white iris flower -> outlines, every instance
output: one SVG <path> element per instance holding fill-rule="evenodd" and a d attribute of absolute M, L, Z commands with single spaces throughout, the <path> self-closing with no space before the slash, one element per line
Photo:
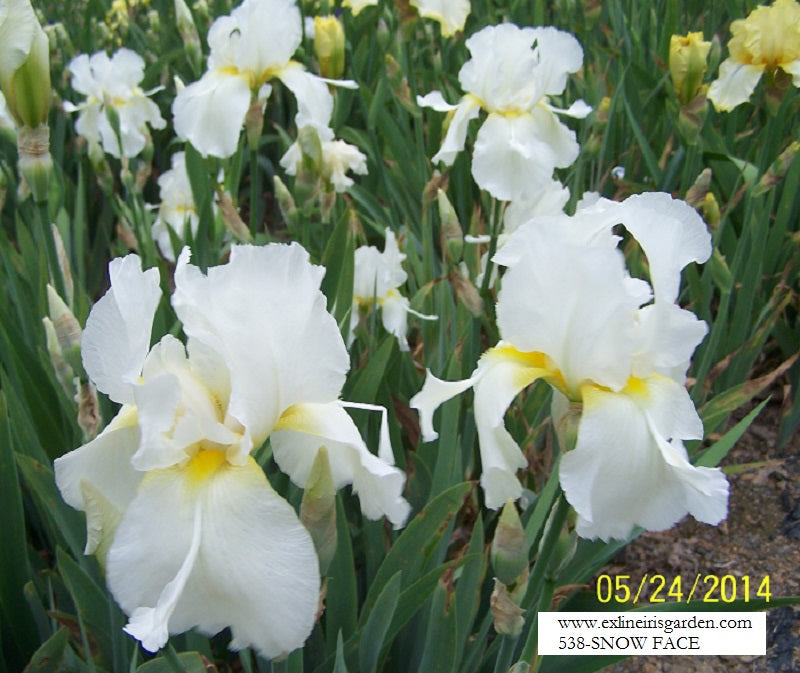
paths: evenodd
<path fill-rule="evenodd" d="M 176 152 L 171 159 L 171 169 L 161 174 L 158 180 L 159 190 L 161 201 L 157 218 L 153 224 L 152 235 L 164 257 L 173 263 L 175 259 L 170 233 L 170 229 L 182 239 L 186 227 L 195 236 L 199 225 L 199 218 L 187 172 L 184 152 Z"/>
<path fill-rule="evenodd" d="M 419 313 L 410 308 L 408 299 L 400 294 L 398 290 L 406 281 L 407 275 L 401 264 L 407 256 L 400 252 L 394 232 L 388 227 L 385 232 L 385 245 L 382 254 L 375 246 L 361 246 L 355 252 L 353 299 L 350 327 L 349 342 L 353 342 L 355 329 L 359 320 L 359 307 L 370 308 L 375 302 L 381 309 L 382 323 L 387 332 L 396 336 L 401 351 L 409 351 L 407 337 L 407 314 L 410 313 L 426 320 L 435 320 L 437 316 L 431 316 Z"/>
<path fill-rule="evenodd" d="M 690 357 L 707 330 L 706 324 L 676 304 L 681 271 L 688 263 L 705 261 L 711 253 L 710 237 L 702 220 L 691 207 L 664 194 L 643 194 L 618 203 L 601 200 L 570 217 L 563 215 L 537 218 L 519 228 L 493 260 L 507 267 L 497 305 L 498 325 L 503 341 L 483 354 L 470 380 L 445 382 L 428 373 L 424 387 L 410 402 L 420 412 L 423 435 L 427 441 L 437 438 L 432 423 L 433 412 L 444 401 L 473 386 L 482 465 L 481 480 L 488 508 L 499 508 L 509 498 L 519 498 L 522 488 L 514 473 L 528 466 L 523 454 L 504 426 L 504 413 L 518 392 L 536 380 L 545 379 L 554 389 L 553 416 L 558 425 L 573 404 L 581 410 L 575 448 L 561 457 L 560 480 L 567 498 L 578 514 L 577 533 L 589 538 L 626 538 L 636 525 L 651 530 L 667 529 L 688 513 L 702 521 L 716 525 L 727 513 L 728 484 L 721 470 L 692 466 L 682 441 L 703 438 L 703 425 L 683 384 Z M 635 238 L 648 258 L 652 285 L 630 276 L 612 228 L 621 222 Z"/>
<path fill-rule="evenodd" d="M 470 0 L 410 0 L 410 5 L 416 8 L 422 17 L 429 18 L 439 22 L 441 29 L 441 34 L 446 37 L 451 37 L 457 32 L 463 30 L 467 18 L 470 12 Z M 365 7 L 379 4 L 376 0 L 344 0 L 342 4 L 345 7 L 350 7 L 353 14 L 357 16 Z"/>
<path fill-rule="evenodd" d="M 209 635 L 231 626 L 234 650 L 251 645 L 270 658 L 301 646 L 314 626 L 320 583 L 317 557 L 310 537 L 287 502 L 274 492 L 251 453 L 269 437 L 276 462 L 300 487 L 305 484 L 319 447 L 326 446 L 336 487 L 351 483 L 368 518 L 388 517 L 396 526 L 403 525 L 410 508 L 401 495 L 405 476 L 395 467 L 385 421 L 382 427 L 379 457 L 368 450 L 339 397 L 349 365 L 347 350 L 319 287 L 325 269 L 312 265 L 301 245 L 272 245 L 264 247 L 234 246 L 228 263 L 204 273 L 189 263 L 188 249 L 178 259 L 172 303 L 188 338 L 186 347 L 169 334 L 149 348 L 151 324 L 160 296 L 158 271 L 143 271 L 136 255 L 111 261 L 111 290 L 93 307 L 83 335 L 82 352 L 85 369 L 98 388 L 123 408 L 99 437 L 55 461 L 56 482 L 68 504 L 87 513 L 87 553 L 96 553 L 105 564 L 109 589 L 130 619 L 125 629 L 152 652 L 165 645 L 168 636 L 194 627 Z"/>
<path fill-rule="evenodd" d="M 333 99 L 329 95 L 312 106 L 300 107 L 296 118 L 298 134 L 305 129 L 307 133 L 316 134 L 320 149 L 320 177 L 337 192 L 343 192 L 355 182 L 346 174 L 351 171 L 359 175 L 366 175 L 368 171 L 365 155 L 355 146 L 335 138 L 335 134 L 329 125 L 333 109 Z M 300 140 L 296 140 L 281 158 L 280 164 L 289 175 L 295 176 L 303 160 L 303 154 Z"/>
<path fill-rule="evenodd" d="M 470 12 L 470 0 L 410 0 L 410 5 L 416 8 L 421 16 L 438 21 L 441 27 L 441 34 L 446 37 L 452 36 L 457 32 L 463 30 L 467 18 Z"/>
<path fill-rule="evenodd" d="M 231 15 L 218 18 L 207 33 L 210 52 L 207 71 L 200 80 L 189 85 L 179 92 L 173 104 L 174 123 L 178 136 L 190 142 L 202 154 L 226 158 L 236 151 L 241 129 L 251 105 L 267 99 L 271 91 L 270 79 L 278 78 L 292 91 L 298 102 L 298 128 L 303 127 L 305 117 L 322 107 L 332 110 L 333 102 L 327 83 L 355 88 L 355 83 L 347 81 L 329 81 L 307 72 L 302 65 L 291 58 L 302 42 L 302 24 L 299 10 L 294 0 L 245 0 Z"/>
<path fill-rule="evenodd" d="M 707 96 L 717 110 L 728 111 L 747 101 L 764 73 L 774 73 L 778 68 L 791 77 L 795 87 L 800 86 L 800 4 L 795 0 L 776 0 L 771 6 L 762 5 L 755 8 L 746 18 L 732 22 L 730 28 L 732 37 L 728 45 L 730 56 L 720 64 L 718 79 L 711 83 Z"/>
<path fill-rule="evenodd" d="M 548 97 L 563 94 L 569 73 L 577 72 L 582 65 L 583 51 L 577 40 L 571 35 L 551 27 L 520 28 L 512 24 L 485 27 L 465 42 L 473 57 L 459 71 L 459 82 L 467 93 L 457 105 L 449 104 L 438 90 L 417 99 L 418 105 L 453 114 L 443 144 L 432 160 L 451 165 L 464 146 L 469 121 L 477 117 L 481 108 L 489 114 L 478 132 L 473 152 L 472 173 L 477 184 L 498 199 L 511 200 L 523 198 L 532 187 L 550 181 L 554 169 L 570 166 L 578 156 L 579 148 L 575 134 L 558 120 L 556 113 L 583 119 L 592 109 L 581 99 L 565 110 L 551 106 Z"/>
<path fill-rule="evenodd" d="M 82 104 L 74 105 L 65 101 L 64 108 L 69 112 L 80 112 L 75 125 L 76 131 L 88 140 L 90 156 L 99 157 L 104 152 L 116 157 L 135 157 L 143 150 L 149 138 L 148 125 L 156 129 L 164 128 L 166 124 L 156 104 L 147 97 L 154 91 L 144 92 L 139 86 L 144 76 L 144 61 L 139 55 L 128 49 L 119 49 L 110 59 L 103 51 L 90 56 L 82 54 L 70 61 L 69 69 L 72 74 L 72 88 L 88 97 Z M 117 130 L 110 117 L 116 117 Z"/>

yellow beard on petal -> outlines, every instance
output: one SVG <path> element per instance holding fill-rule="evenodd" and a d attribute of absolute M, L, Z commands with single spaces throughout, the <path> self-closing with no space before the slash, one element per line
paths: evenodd
<path fill-rule="evenodd" d="M 204 483 L 220 469 L 226 461 L 226 454 L 222 451 L 211 449 L 205 449 L 201 448 L 189 461 L 184 468 L 190 483 L 197 485 Z"/>
<path fill-rule="evenodd" d="M 632 376 L 627 379 L 626 385 L 622 392 L 632 396 L 648 396 L 648 391 L 645 379 Z"/>

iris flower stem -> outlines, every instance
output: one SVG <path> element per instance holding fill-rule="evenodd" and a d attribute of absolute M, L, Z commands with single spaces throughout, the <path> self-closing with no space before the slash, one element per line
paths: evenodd
<path fill-rule="evenodd" d="M 494 673 L 507 673 L 507 672 L 511 666 L 513 656 L 519 637 L 517 636 L 507 636 L 502 636 L 500 648 L 495 664 Z"/>
<path fill-rule="evenodd" d="M 501 222 L 505 204 L 496 199 L 492 199 L 491 213 L 490 214 L 491 226 L 489 248 L 486 267 L 480 292 L 485 301 L 487 299 L 492 275 L 492 258 L 495 253 L 497 245 L 497 238 L 499 234 Z M 487 305 L 491 305 L 490 301 Z"/>
<path fill-rule="evenodd" d="M 258 215 L 259 191 L 258 160 L 258 154 L 256 149 L 250 147 L 250 202 L 249 225 L 251 235 L 255 236 L 259 219 Z"/>
<path fill-rule="evenodd" d="M 549 609 L 555 589 L 555 579 L 550 568 L 550 562 L 567 515 L 569 510 L 569 506 L 559 486 L 559 493 L 551 510 L 549 527 L 546 533 L 540 548 L 540 553 L 534 565 L 524 603 L 532 606 L 529 614 L 532 618 L 530 622 L 530 628 L 519 661 L 530 664 L 537 652 L 538 642 L 538 612 Z"/>
<path fill-rule="evenodd" d="M 63 276 L 59 264 L 49 215 L 48 202 L 45 200 L 36 203 L 37 218 L 39 222 L 43 246 L 50 275 L 54 283 L 56 290 L 61 297 L 66 300 L 67 298 Z"/>

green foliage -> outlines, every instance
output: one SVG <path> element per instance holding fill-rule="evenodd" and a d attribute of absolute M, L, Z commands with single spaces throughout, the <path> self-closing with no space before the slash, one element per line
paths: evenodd
<path fill-rule="evenodd" d="M 707 431 L 722 434 L 715 444 L 693 447 L 697 465 L 718 466 L 766 404 L 771 387 L 785 383 L 779 441 L 786 444 L 800 428 L 800 287 L 800 166 L 789 143 L 798 137 L 799 93 L 791 85 L 777 96 L 763 81 L 749 102 L 725 114 L 707 105 L 688 134 L 668 73 L 669 36 L 697 30 L 725 45 L 732 21 L 744 17 L 755 2 L 678 3 L 671 0 L 474 1 L 464 33 L 444 39 L 436 22 L 399 14 L 393 1 L 342 16 L 346 35 L 346 77 L 359 83 L 358 91 L 337 90 L 331 129 L 366 155 L 369 171 L 343 194 L 280 169 L 280 158 L 297 136 L 294 99 L 277 80 L 265 109 L 264 132 L 254 150 L 243 140 L 230 160 L 212 159 L 174 138 L 173 130 L 154 131 L 148 157 L 92 162 L 62 105 L 54 105 L 50 120 L 54 174 L 45 211 L 36 208 L 18 176 L 15 140 L 0 128 L 0 505 L 0 673 L 22 670 L 140 672 L 225 670 L 330 672 L 491 671 L 499 659 L 520 657 L 550 588 L 583 582 L 630 541 L 579 542 L 572 556 L 555 570 L 537 561 L 561 499 L 547 390 L 536 385 L 522 394 L 508 417 L 508 427 L 530 460 L 520 512 L 534 571 L 528 593 L 526 630 L 521 640 L 502 643 L 492 627 L 488 549 L 496 523 L 473 480 L 480 474 L 476 431 L 469 396 L 452 399 L 437 412 L 438 443 L 424 443 L 409 399 L 420 389 L 426 368 L 448 381 L 469 377 L 483 351 L 499 339 L 493 308 L 497 295 L 490 283 L 474 287 L 483 248 L 466 243 L 457 255 L 442 244 L 435 190 L 444 189 L 465 235 L 496 234 L 503 207 L 478 189 L 469 172 L 477 125 L 470 125 L 465 152 L 448 169 L 431 164 L 450 120 L 417 106 L 415 97 L 439 89 L 452 104 L 462 95 L 457 72 L 469 56 L 464 39 L 488 24 L 551 25 L 574 33 L 584 48 L 584 67 L 569 83 L 563 103 L 583 97 L 596 111 L 584 121 L 570 120 L 583 150 L 574 165 L 557 173 L 571 191 L 570 210 L 587 190 L 619 200 L 631 194 L 659 189 L 691 201 L 706 217 L 713 237 L 713 261 L 686 269 L 681 302 L 709 324 L 709 333 L 695 355 L 689 382 Z M 172 639 L 179 652 L 144 655 L 122 629 L 126 620 L 106 588 L 99 565 L 85 555 L 85 518 L 64 503 L 55 484 L 51 461 L 84 443 L 74 390 L 59 383 L 49 356 L 42 318 L 47 314 L 46 283 L 53 280 L 81 325 L 107 286 L 107 261 L 135 249 L 147 266 L 158 266 L 166 290 L 175 267 L 160 254 L 152 238 L 159 177 L 170 168 L 170 155 L 183 148 L 200 221 L 188 242 L 195 263 L 204 269 L 225 260 L 232 238 L 216 205 L 219 192 L 228 192 L 255 242 L 299 240 L 326 270 L 323 290 L 345 340 L 349 337 L 357 246 L 382 244 L 387 226 L 399 237 L 408 278 L 404 291 L 415 311 L 438 316 L 437 322 L 409 317 L 410 352 L 402 352 L 381 324 L 379 305 L 367 310 L 356 330 L 344 399 L 386 406 L 397 465 L 406 470 L 412 516 L 401 532 L 364 518 L 348 491 L 337 496 L 338 549 L 327 572 L 325 608 L 304 652 L 277 663 L 227 651 L 228 634 L 208 639 L 195 634 Z M 46 1 L 36 7 L 48 22 L 62 21 L 67 39 L 53 37 L 52 80 L 58 102 L 77 101 L 67 66 L 75 55 L 126 46 L 146 57 L 144 83 L 166 118 L 176 91 L 175 76 L 190 84 L 200 73 L 177 29 L 173 0 L 65 3 Z M 189 3 L 205 51 L 209 25 L 235 2 Z M 539 672 L 597 670 L 613 660 L 557 657 L 543 660 Z M 378 444 L 378 415 L 355 410 L 353 416 L 371 448 Z M 159 309 L 154 335 L 179 334 L 170 307 Z M 272 186 L 275 175 L 287 184 L 294 210 L 284 208 Z M 53 234 L 50 219 L 63 240 L 65 268 L 55 266 Z M 308 38 L 294 58 L 315 70 Z M 705 84 L 714 78 L 725 47 L 713 51 Z M 625 252 L 643 272 L 648 262 L 632 243 Z M 341 3 L 302 3 L 306 16 Z M 758 403 L 742 420 L 728 428 L 733 412 Z M 296 488 L 283 481 L 280 494 L 299 502 Z M 114 405 L 101 398 L 99 414 L 107 421 Z M 710 170 L 709 183 L 696 194 L 703 170 Z M 716 220 L 706 193 L 720 206 Z"/>

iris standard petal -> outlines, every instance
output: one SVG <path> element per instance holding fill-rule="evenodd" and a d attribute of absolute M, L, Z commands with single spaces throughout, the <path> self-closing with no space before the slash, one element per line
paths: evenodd
<path fill-rule="evenodd" d="M 123 404 L 134 404 L 133 385 L 137 382 L 149 349 L 152 322 L 161 295 L 158 270 L 154 268 L 142 271 L 140 258 L 134 254 L 115 259 L 109 264 L 110 289 L 92 308 L 82 336 L 81 349 L 83 363 L 87 373 L 100 391 L 106 393 L 113 401 Z"/>
<path fill-rule="evenodd" d="M 470 0 L 411 0 L 410 5 L 416 7 L 421 16 L 438 21 L 441 26 L 441 34 L 446 37 L 452 36 L 458 31 L 462 31 L 467 18 L 470 12 Z"/>
<path fill-rule="evenodd" d="M 667 193 L 646 193 L 628 197 L 617 210 L 624 225 L 637 241 L 647 257 L 651 279 L 656 301 L 671 303 L 677 301 L 682 269 L 692 262 L 702 263 L 709 259 L 712 251 L 711 237 L 706 225 L 696 210 L 683 201 L 674 199 Z"/>
<path fill-rule="evenodd" d="M 490 114 L 479 130 L 474 147 L 472 166 L 472 174 L 477 184 L 498 199 L 513 200 L 521 197 L 535 186 L 550 180 L 556 164 L 556 157 L 551 142 L 544 139 L 534 117 L 528 114 L 509 116 Z"/>
<path fill-rule="evenodd" d="M 497 305 L 497 318 L 502 338 L 521 351 L 546 353 L 562 373 L 566 387 L 562 392 L 576 400 L 583 381 L 592 380 L 617 391 L 624 386 L 629 376 L 635 335 L 634 320 L 640 304 L 639 298 L 628 293 L 626 281 L 628 277 L 620 251 L 605 244 L 593 246 L 573 242 L 569 219 L 565 217 L 543 218 L 524 225 L 513 234 L 502 250 L 502 259 L 514 263 L 505 274 Z M 521 246 L 514 255 L 513 246 Z"/>
<path fill-rule="evenodd" d="M 175 275 L 176 289 L 173 295 L 173 305 L 189 338 L 189 351 L 196 340 L 217 354 L 230 373 L 230 396 L 226 412 L 247 429 L 256 445 L 264 441 L 285 409 L 299 402 L 329 402 L 339 397 L 349 365 L 349 356 L 335 319 L 326 311 L 326 300 L 319 288 L 325 269 L 311 264 L 307 253 L 299 244 L 262 246 L 235 246 L 228 264 L 210 268 L 206 276 L 189 263 L 188 250 L 181 253 Z"/>
<path fill-rule="evenodd" d="M 312 541 L 289 504 L 273 491 L 259 466 L 251 460 L 244 466 L 232 466 L 221 459 L 210 464 L 150 472 L 124 516 L 108 556 L 107 581 L 116 600 L 132 618 L 128 627 L 149 647 L 160 647 L 165 633 L 179 633 L 193 627 L 210 636 L 229 625 L 233 633 L 232 649 L 253 646 L 267 657 L 275 657 L 302 645 L 313 627 L 319 596 L 318 563 Z"/>
<path fill-rule="evenodd" d="M 375 519 L 385 515 L 397 528 L 404 524 L 411 508 L 402 496 L 405 480 L 404 473 L 370 452 L 367 448 L 355 424 L 339 402 L 332 402 L 327 404 L 295 404 L 283 413 L 270 438 L 275 459 L 279 467 L 290 476 L 295 483 L 302 487 L 306 484 L 312 465 L 320 446 L 326 446 L 333 480 L 337 489 L 350 484 L 359 498 L 362 510 L 368 518 Z"/>
<path fill-rule="evenodd" d="M 222 158 L 230 156 L 236 151 L 242 126 L 251 102 L 251 94 L 249 76 L 242 72 L 222 70 L 211 70 L 203 75 L 201 79 L 189 85 L 179 92 L 174 100 L 172 108 L 176 133 L 181 139 L 189 141 L 203 156 L 210 155 Z"/>

